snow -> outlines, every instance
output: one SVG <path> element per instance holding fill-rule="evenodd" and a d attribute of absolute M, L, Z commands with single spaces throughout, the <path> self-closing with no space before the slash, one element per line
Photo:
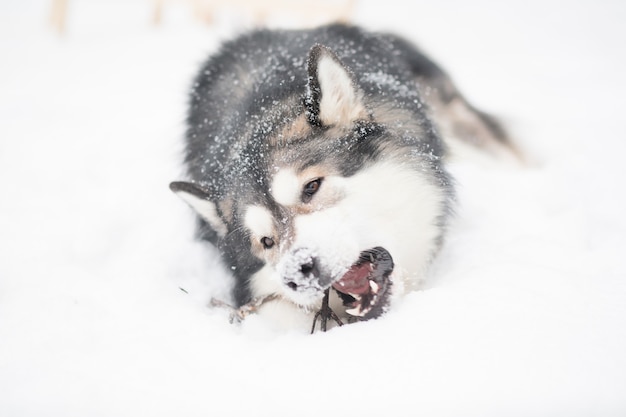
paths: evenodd
<path fill-rule="evenodd" d="M 179 178 L 186 95 L 197 66 L 217 44 L 243 28 L 236 15 L 223 15 L 212 29 L 199 25 L 181 5 L 166 6 L 163 26 L 149 26 L 150 2 L 71 1 L 67 35 L 58 38 L 44 26 L 49 2 L 32 0 L 0 4 L 0 180 L 0 414 L 8 416 L 190 416 L 293 415 L 558 416 L 617 416 L 626 414 L 626 234 L 623 154 L 626 149 L 622 117 L 625 101 L 626 52 L 623 47 L 626 3 L 615 1 L 443 1 L 406 7 L 406 2 L 361 0 L 353 20 L 374 29 L 392 30 L 414 39 L 442 63 L 475 104 L 503 116 L 532 157 L 526 169 L 461 161 L 451 168 L 458 179 L 460 205 L 447 242 L 423 290 L 408 295 L 382 319 L 343 327 L 324 334 L 280 333 L 253 315 L 240 327 L 229 325 L 227 311 L 207 308 L 210 296 L 225 297 L 225 274 L 213 250 L 193 241 L 192 213 L 166 186 Z"/>

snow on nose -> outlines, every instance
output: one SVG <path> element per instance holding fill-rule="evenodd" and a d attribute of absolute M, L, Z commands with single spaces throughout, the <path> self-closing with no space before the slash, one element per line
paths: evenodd
<path fill-rule="evenodd" d="M 309 248 L 297 248 L 284 257 L 278 268 L 284 285 L 295 293 L 305 296 L 315 297 L 321 294 L 329 283 L 330 278 L 324 279 L 322 275 L 319 262 L 316 251 Z"/>

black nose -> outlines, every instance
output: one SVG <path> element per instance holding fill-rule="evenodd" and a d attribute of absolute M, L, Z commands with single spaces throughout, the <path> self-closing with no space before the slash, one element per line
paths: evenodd
<path fill-rule="evenodd" d="M 297 292 L 307 291 L 312 288 L 316 288 L 323 285 L 321 277 L 322 273 L 321 262 L 309 248 L 301 248 L 290 253 L 282 267 L 282 276 L 284 284 L 290 289 Z"/>
<path fill-rule="evenodd" d="M 319 274 L 319 273 L 317 265 L 317 258 L 310 258 L 309 262 L 304 263 L 300 266 L 300 270 L 303 275 L 312 275 L 316 278 Z"/>

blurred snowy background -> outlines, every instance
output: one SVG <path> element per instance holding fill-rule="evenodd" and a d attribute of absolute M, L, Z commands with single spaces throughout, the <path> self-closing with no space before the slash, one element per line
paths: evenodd
<path fill-rule="evenodd" d="M 337 415 L 504 416 L 625 416 L 626 412 L 626 180 L 624 113 L 626 106 L 626 2 L 603 0 L 429 1 L 357 0 L 341 11 L 334 2 L 300 2 L 302 9 L 276 2 L 269 14 L 238 2 L 223 2 L 211 16 L 183 1 L 116 0 L 70 0 L 55 29 L 49 22 L 54 0 L 0 0 L 0 396 L 0 416 L 333 416 Z M 460 207 L 448 241 L 423 290 L 411 294 L 384 318 L 312 336 L 298 333 L 280 334 L 253 316 L 241 328 L 228 325 L 225 312 L 206 308 L 210 296 L 224 294 L 224 275 L 212 250 L 193 241 L 192 213 L 167 189 L 169 181 L 181 178 L 180 160 L 187 89 L 199 63 L 222 41 L 260 22 L 273 27 L 304 27 L 328 21 L 340 16 L 369 28 L 396 32 L 417 42 L 449 71 L 460 87 L 475 104 L 504 118 L 534 162 L 525 169 L 460 163 L 453 167 L 459 183 Z"/>

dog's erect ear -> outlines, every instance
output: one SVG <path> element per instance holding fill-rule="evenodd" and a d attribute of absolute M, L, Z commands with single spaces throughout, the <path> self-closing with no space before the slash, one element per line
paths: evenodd
<path fill-rule="evenodd" d="M 209 191 L 196 184 L 188 182 L 171 182 L 170 189 L 180 197 L 190 206 L 196 211 L 198 215 L 206 221 L 221 238 L 227 233 L 227 226 L 218 213 L 216 204 L 211 199 L 211 195 Z"/>
<path fill-rule="evenodd" d="M 349 126 L 355 121 L 366 117 L 367 113 L 362 102 L 362 93 L 356 85 L 352 75 L 335 54 L 335 53 L 325 46 L 317 44 L 310 51 L 307 65 L 308 79 L 304 104 L 305 104 L 307 119 L 310 124 L 317 126 Z"/>

